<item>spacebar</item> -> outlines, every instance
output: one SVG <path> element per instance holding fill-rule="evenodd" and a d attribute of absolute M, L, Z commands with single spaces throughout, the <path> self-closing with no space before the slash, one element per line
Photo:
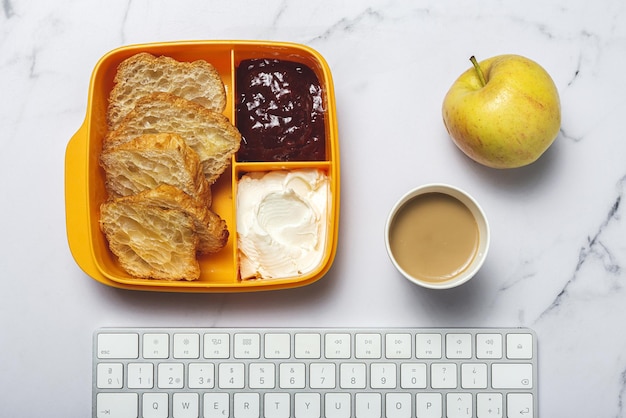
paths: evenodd
<path fill-rule="evenodd" d="M 492 387 L 495 389 L 531 389 L 533 386 L 532 371 L 532 364 L 492 364 Z"/>

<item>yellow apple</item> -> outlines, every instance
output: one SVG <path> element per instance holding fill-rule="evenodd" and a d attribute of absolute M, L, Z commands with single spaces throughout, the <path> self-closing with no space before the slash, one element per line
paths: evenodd
<path fill-rule="evenodd" d="M 550 75 L 537 63 L 527 58 L 517 55 L 500 55 L 479 62 L 473 57 L 469 58 L 473 65 L 454 82 L 444 99 L 442 109 L 444 123 L 450 136 L 455 143 L 467 156 L 484 165 L 495 168 L 514 168 L 527 165 L 537 160 L 551 145 L 559 133 L 561 121 L 560 101 L 558 91 Z"/>

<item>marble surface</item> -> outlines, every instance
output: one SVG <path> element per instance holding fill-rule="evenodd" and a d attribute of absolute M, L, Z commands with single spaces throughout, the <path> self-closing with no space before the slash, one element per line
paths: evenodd
<path fill-rule="evenodd" d="M 623 122 L 626 106 L 626 4 L 621 0 L 520 2 L 491 1 L 363 1 L 357 2 L 268 0 L 263 2 L 229 1 L 36 1 L 2 0 L 0 7 L 0 186 L 3 202 L 0 245 L 0 408 L 3 416 L 85 417 L 91 413 L 91 332 L 102 326 L 529 326 L 537 332 L 539 341 L 539 417 L 626 417 L 626 204 L 626 145 Z M 64 163 L 66 144 L 84 120 L 89 80 L 94 65 L 103 54 L 125 44 L 189 39 L 259 39 L 298 42 L 316 48 L 327 60 L 334 75 L 340 137 L 342 193 L 338 252 L 332 270 L 316 284 L 298 289 L 248 294 L 162 294 L 117 290 L 97 283 L 79 270 L 68 249 L 65 226 Z M 482 59 L 500 53 L 518 53 L 538 61 L 551 73 L 562 99 L 562 129 L 555 143 L 539 161 L 525 168 L 503 171 L 478 166 L 459 152 L 447 136 L 439 113 L 443 96 L 455 78 L 468 67 L 470 54 Z M 409 189 L 428 182 L 446 182 L 466 189 L 481 203 L 491 222 L 492 244 L 488 259 L 476 279 L 452 291 L 430 291 L 411 285 L 394 270 L 385 253 L 383 234 L 385 219 L 393 203 Z"/>

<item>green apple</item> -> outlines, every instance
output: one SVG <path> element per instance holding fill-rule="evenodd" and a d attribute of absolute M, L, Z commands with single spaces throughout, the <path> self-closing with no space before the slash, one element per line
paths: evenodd
<path fill-rule="evenodd" d="M 444 99 L 442 108 L 443 120 L 449 135 L 458 147 L 468 156 L 479 163 L 494 168 L 514 168 L 524 166 L 534 162 L 548 149 L 559 133 L 561 121 L 560 101 L 558 91 L 550 75 L 537 63 L 527 58 L 517 55 L 500 55 L 479 62 L 473 57 L 469 58 L 474 64 L 454 82 Z"/>

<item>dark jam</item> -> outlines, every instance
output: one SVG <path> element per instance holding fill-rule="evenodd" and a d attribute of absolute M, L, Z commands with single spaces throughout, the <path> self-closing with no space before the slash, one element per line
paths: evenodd
<path fill-rule="evenodd" d="M 252 59 L 241 62 L 236 73 L 236 124 L 242 135 L 242 143 L 237 157 L 238 161 L 252 162 L 265 161 L 316 161 L 325 159 L 325 114 L 320 83 L 312 69 L 300 63 L 274 59 Z"/>

